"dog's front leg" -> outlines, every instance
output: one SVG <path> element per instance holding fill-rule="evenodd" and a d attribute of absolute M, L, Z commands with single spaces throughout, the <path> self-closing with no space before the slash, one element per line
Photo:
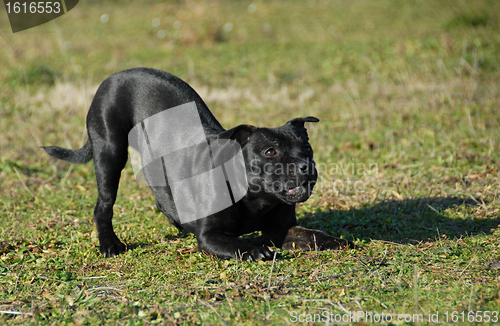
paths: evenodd
<path fill-rule="evenodd" d="M 331 236 L 322 231 L 309 229 L 298 226 L 292 226 L 288 230 L 282 245 L 280 248 L 290 250 L 296 249 L 305 250 L 313 250 L 317 251 L 326 250 L 337 250 L 345 248 L 354 248 L 354 244 L 350 241 Z"/>
<path fill-rule="evenodd" d="M 205 231 L 197 236 L 198 246 L 199 250 L 216 256 L 221 259 L 227 259 L 232 258 L 244 260 L 265 260 L 273 257 L 273 253 L 266 246 L 258 247 L 251 245 L 228 234 L 222 231 L 214 230 L 208 230 L 210 231 Z"/>

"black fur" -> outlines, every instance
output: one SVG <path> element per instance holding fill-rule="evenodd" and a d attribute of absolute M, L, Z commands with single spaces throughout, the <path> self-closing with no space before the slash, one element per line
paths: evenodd
<path fill-rule="evenodd" d="M 254 260 L 273 258 L 267 246 L 257 247 L 239 239 L 240 235 L 254 231 L 261 231 L 275 246 L 290 249 L 318 250 L 335 249 L 352 246 L 351 242 L 329 236 L 325 232 L 298 227 L 295 215 L 295 203 L 307 200 L 317 179 L 312 153 L 304 123 L 320 121 L 315 117 L 295 118 L 279 128 L 258 128 L 253 126 L 241 125 L 226 131 L 214 117 L 198 94 L 182 80 L 166 72 L 145 68 L 137 68 L 116 73 L 105 80 L 97 90 L 87 116 L 88 141 L 81 149 L 71 150 L 53 146 L 44 147 L 45 151 L 54 157 L 73 163 L 84 163 L 93 158 L 97 183 L 98 197 L 94 212 L 101 252 L 105 257 L 114 256 L 125 252 L 126 247 L 117 237 L 112 227 L 113 206 L 116 199 L 120 175 L 128 159 L 128 134 L 132 128 L 146 119 L 164 110 L 194 101 L 207 139 L 233 139 L 240 143 L 245 161 L 247 178 L 249 182 L 249 191 L 240 201 L 224 210 L 189 223 L 181 223 L 175 207 L 170 187 L 151 187 L 157 201 L 157 206 L 167 217 L 174 226 L 196 234 L 199 249 L 221 258 L 238 258 Z M 287 170 L 277 173 L 276 167 L 281 164 L 286 164 Z M 269 167 L 265 174 L 262 168 Z"/>
<path fill-rule="evenodd" d="M 47 153 L 53 157 L 63 160 L 70 163 L 77 164 L 85 163 L 90 161 L 93 157 L 92 152 L 92 145 L 88 140 L 82 148 L 74 150 L 70 149 L 67 149 L 55 146 L 50 146 L 42 147 Z"/>

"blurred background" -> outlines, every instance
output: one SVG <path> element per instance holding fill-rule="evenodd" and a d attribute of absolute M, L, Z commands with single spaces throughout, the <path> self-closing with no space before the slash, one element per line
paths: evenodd
<path fill-rule="evenodd" d="M 153 314 L 164 309 L 177 323 L 186 323 L 186 316 L 207 316 L 209 310 L 205 302 L 192 309 L 183 303 L 177 308 L 169 302 L 195 302 L 197 296 L 213 303 L 225 319 L 252 324 L 252 318 L 270 318 L 282 324 L 290 322 L 287 309 L 295 309 L 301 298 L 312 298 L 322 310 L 330 300 L 342 300 L 347 309 L 387 309 L 392 312 L 417 311 L 471 310 L 497 310 L 498 299 L 499 234 L 500 50 L 500 2 L 495 0 L 398 0 L 184 1 L 82 1 L 68 13 L 46 24 L 13 34 L 4 7 L 0 6 L 0 265 L 0 298 L 5 293 L 4 310 L 15 310 L 17 302 L 27 311 L 33 308 L 33 293 L 37 294 L 43 316 L 73 315 L 75 298 L 82 298 L 81 280 L 74 275 L 98 275 L 86 283 L 107 289 L 93 309 L 117 319 L 137 313 L 138 306 L 126 302 L 143 302 Z M 217 262 L 195 253 L 196 239 L 176 239 L 177 232 L 155 208 L 150 189 L 135 182 L 130 162 L 123 172 L 114 216 L 116 234 L 135 249 L 119 258 L 105 261 L 99 256 L 92 212 L 97 196 L 92 164 L 74 165 L 50 159 L 40 147 L 49 144 L 78 149 L 86 140 L 85 118 L 97 86 L 110 74 L 132 67 L 151 67 L 169 71 L 192 85 L 226 129 L 242 123 L 274 128 L 295 117 L 313 115 L 322 121 L 307 126 L 321 178 L 311 199 L 298 206 L 299 223 L 356 241 L 359 251 L 343 253 L 281 253 L 273 273 L 266 264 L 241 265 L 236 262 Z M 281 294 L 270 301 L 271 275 Z M 107 284 L 132 290 L 117 297 Z M 235 288 L 242 300 L 225 300 Z M 44 293 L 46 285 L 54 289 L 50 297 Z M 167 300 L 160 310 L 154 310 L 160 300 Z"/>
<path fill-rule="evenodd" d="M 383 167 L 419 164 L 446 168 L 438 174 L 466 173 L 473 167 L 480 167 L 479 173 L 487 171 L 497 162 L 498 138 L 500 39 L 500 4 L 495 1 L 388 1 L 191 1 L 82 1 L 64 16 L 43 25 L 18 33 L 12 34 L 5 12 L 0 15 L 0 116 L 0 156 L 4 166 L 3 183 L 11 163 L 44 165 L 47 158 L 38 146 L 52 144 L 77 148 L 85 139 L 85 116 L 97 86 L 108 76 L 123 69 L 144 66 L 169 71 L 191 84 L 226 128 L 242 123 L 276 127 L 297 116 L 315 115 L 321 119 L 321 123 L 309 127 L 317 159 L 325 163 L 378 163 L 378 173 L 383 173 Z M 353 179 L 364 177 L 354 173 Z M 420 169 L 416 175 L 427 173 Z"/>
<path fill-rule="evenodd" d="M 123 69 L 144 66 L 168 71 L 191 83 L 226 129 L 241 123 L 275 127 L 297 116 L 317 115 L 322 121 L 309 127 L 317 161 L 329 167 L 321 172 L 321 180 L 329 182 L 319 195 L 327 207 L 348 209 L 378 200 L 390 198 L 418 197 L 433 191 L 435 195 L 459 194 L 467 188 L 456 187 L 454 179 L 468 173 L 480 174 L 496 169 L 499 131 L 500 4 L 495 1 L 280 1 L 189 1 L 82 1 L 64 16 L 43 25 L 15 34 L 11 33 L 6 14 L 0 15 L 0 84 L 0 154 L 4 195 L 17 198 L 19 179 L 11 166 L 19 166 L 35 189 L 46 183 L 33 170 L 50 172 L 62 162 L 52 164 L 38 146 L 53 144 L 76 148 L 85 142 L 85 117 L 96 88 L 108 76 Z M 346 184 L 360 180 L 361 191 Z M 334 181 L 342 182 L 342 189 L 331 189 Z M 475 188 L 474 195 L 487 196 L 487 192 Z M 91 165 L 85 165 L 82 171 L 91 172 Z"/>

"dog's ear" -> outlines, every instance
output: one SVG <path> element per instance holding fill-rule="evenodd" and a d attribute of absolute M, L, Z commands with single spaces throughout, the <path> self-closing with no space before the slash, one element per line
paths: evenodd
<path fill-rule="evenodd" d="M 231 139 L 236 140 L 239 144 L 243 145 L 248 139 L 253 132 L 257 129 L 255 126 L 247 125 L 240 125 L 238 126 L 228 130 L 221 133 L 216 137 L 219 139 Z"/>
<path fill-rule="evenodd" d="M 318 122 L 320 121 L 318 118 L 310 116 L 306 117 L 302 117 L 293 119 L 287 122 L 287 124 L 291 124 L 290 125 L 295 127 L 304 128 L 304 123 L 307 122 Z"/>

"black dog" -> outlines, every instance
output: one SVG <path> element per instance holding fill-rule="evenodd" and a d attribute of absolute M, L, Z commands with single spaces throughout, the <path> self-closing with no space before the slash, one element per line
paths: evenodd
<path fill-rule="evenodd" d="M 129 134 L 135 126 L 140 126 L 148 118 L 172 108 L 194 102 L 207 141 L 223 139 L 236 141 L 240 145 L 245 164 L 244 173 L 248 182 L 248 192 L 237 201 L 232 197 L 232 205 L 202 218 L 186 222 L 179 218 L 170 184 L 160 186 L 151 184 L 151 178 L 146 178 L 156 198 L 157 206 L 179 230 L 183 229 L 196 234 L 199 249 L 220 258 L 241 258 L 245 260 L 256 260 L 273 258 L 267 246 L 257 247 L 239 239 L 240 235 L 260 230 L 275 246 L 286 249 L 321 250 L 337 249 L 354 246 L 349 241 L 332 237 L 321 231 L 307 229 L 296 225 L 295 204 L 308 199 L 317 178 L 312 149 L 308 142 L 308 138 L 304 123 L 320 121 L 315 117 L 296 118 L 277 128 L 259 128 L 248 125 L 241 125 L 226 131 L 214 117 L 198 94 L 188 85 L 177 77 L 162 71 L 144 68 L 137 68 L 116 73 L 105 80 L 97 90 L 87 116 L 88 141 L 82 148 L 75 150 L 66 149 L 54 146 L 44 147 L 45 151 L 54 157 L 73 163 L 85 163 L 93 158 L 98 188 L 98 197 L 94 212 L 100 245 L 100 252 L 108 258 L 125 252 L 126 246 L 117 238 L 112 225 L 113 206 L 115 202 L 121 171 L 125 166 L 128 158 Z M 163 139 L 167 145 L 170 139 Z"/>

